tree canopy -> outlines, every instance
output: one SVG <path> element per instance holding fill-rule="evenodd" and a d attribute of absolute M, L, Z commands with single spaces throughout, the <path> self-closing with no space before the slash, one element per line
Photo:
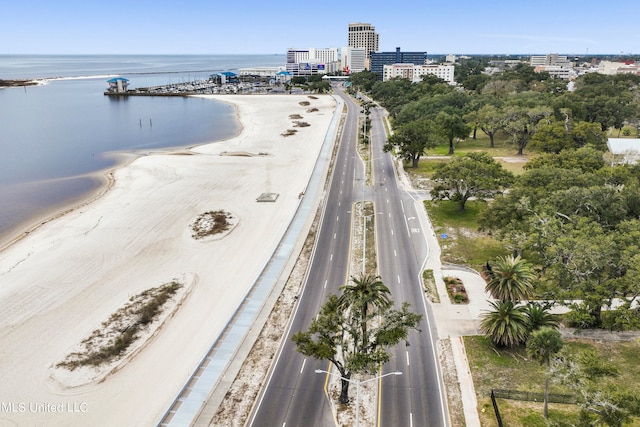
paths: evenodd
<path fill-rule="evenodd" d="M 432 177 L 435 185 L 430 193 L 435 200 L 448 199 L 456 202 L 460 211 L 464 211 L 466 202 L 473 197 L 479 199 L 493 197 L 507 188 L 514 180 L 513 174 L 506 170 L 487 153 L 470 153 L 465 156 L 454 158 L 449 162 L 440 164 Z"/>
<path fill-rule="evenodd" d="M 291 337 L 300 353 L 321 360 L 329 360 L 338 370 L 342 376 L 340 402 L 348 403 L 349 380 L 353 373 L 374 373 L 385 363 L 390 360 L 389 350 L 403 340 L 407 342 L 409 330 L 417 330 L 422 316 L 411 311 L 409 303 L 403 303 L 399 309 L 394 309 L 388 288 L 376 277 L 366 276 L 352 279 L 353 283 L 342 287 L 344 293 L 340 296 L 330 295 L 317 316 L 306 331 L 299 331 Z"/>

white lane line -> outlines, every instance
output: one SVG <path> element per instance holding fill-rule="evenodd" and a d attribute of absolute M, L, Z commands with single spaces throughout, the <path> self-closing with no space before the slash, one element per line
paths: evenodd
<path fill-rule="evenodd" d="M 337 233 L 334 233 L 334 237 L 333 235 L 334 241 L 337 237 Z"/>
<path fill-rule="evenodd" d="M 413 420 L 412 413 L 410 413 L 410 427 L 414 426 L 413 425 Z"/>
<path fill-rule="evenodd" d="M 406 351 L 406 358 L 407 366 L 410 366 L 410 360 L 409 353 L 410 352 Z"/>
<path fill-rule="evenodd" d="M 394 256 L 397 257 L 397 252 L 394 248 Z"/>
<path fill-rule="evenodd" d="M 331 254 L 330 259 L 331 262 L 333 258 L 333 254 Z"/>
<path fill-rule="evenodd" d="M 400 277 L 401 276 L 397 275 L 398 284 L 402 283 L 401 282 L 400 279 Z"/>
<path fill-rule="evenodd" d="M 303 374 L 301 373 L 305 370 L 304 369 L 306 362 L 307 359 L 305 358 L 303 361 L 302 368 L 301 366 L 300 374 Z"/>
<path fill-rule="evenodd" d="M 324 286 L 325 290 L 327 288 L 328 280 L 325 280 Z"/>

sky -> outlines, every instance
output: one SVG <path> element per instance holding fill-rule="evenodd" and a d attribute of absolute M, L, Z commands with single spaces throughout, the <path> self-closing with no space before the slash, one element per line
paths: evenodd
<path fill-rule="evenodd" d="M 640 14 L 640 0 L 595 0 L 457 0 L 453 1 L 407 0 L 402 2 L 371 0 L 272 1 L 242 0 L 237 2 L 208 0 L 113 0 L 101 2 L 90 0 L 3 0 L 0 22 L 0 54 L 285 54 L 288 48 L 318 48 L 347 46 L 347 26 L 351 22 L 372 23 L 380 37 L 380 51 L 393 51 L 398 46 L 403 51 L 424 51 L 435 54 L 537 54 L 556 53 L 576 55 L 595 54 L 640 54 L 640 33 L 636 24 Z"/>

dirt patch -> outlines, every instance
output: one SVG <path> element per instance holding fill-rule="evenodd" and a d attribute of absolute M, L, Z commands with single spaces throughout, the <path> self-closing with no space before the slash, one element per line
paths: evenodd
<path fill-rule="evenodd" d="M 453 354 L 451 343 L 449 338 L 438 341 L 437 345 L 440 364 L 442 369 L 443 379 L 448 403 L 450 418 L 452 427 L 465 427 L 466 423 L 463 410 L 462 396 Z"/>

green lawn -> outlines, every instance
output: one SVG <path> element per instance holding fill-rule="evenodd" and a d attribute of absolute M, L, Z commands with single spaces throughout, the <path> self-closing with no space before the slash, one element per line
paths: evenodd
<path fill-rule="evenodd" d="M 517 157 L 517 147 L 511 141 L 509 136 L 499 132 L 494 139 L 494 147 L 490 148 L 490 139 L 482 131 L 478 130 L 476 139 L 475 140 L 470 137 L 454 145 L 454 156 L 462 156 L 470 152 L 484 151 L 489 153 L 494 157 Z M 428 155 L 446 156 L 448 153 L 449 148 L 448 144 L 441 144 L 434 148 L 428 151 Z M 524 157 L 530 156 L 536 153 L 526 147 L 524 153 Z"/>
<path fill-rule="evenodd" d="M 486 262 L 508 254 L 507 250 L 502 243 L 485 233 L 478 231 L 477 216 L 487 205 L 483 202 L 473 200 L 466 203 L 466 210 L 460 213 L 456 203 L 449 201 L 424 201 L 425 207 L 432 222 L 436 235 L 440 237 L 441 255 L 441 261 L 449 263 L 467 265 L 479 271 Z M 442 234 L 446 234 L 447 238 L 442 238 Z"/>
<path fill-rule="evenodd" d="M 499 350 L 492 346 L 488 339 L 479 336 L 465 337 L 465 346 L 474 383 L 482 426 L 492 427 L 497 425 L 490 397 L 490 389 L 506 389 L 539 392 L 544 391 L 544 367 L 527 357 L 525 349 L 521 348 L 513 350 Z M 619 376 L 601 380 L 622 384 L 631 385 L 640 383 L 640 343 L 636 341 L 611 343 L 576 340 L 565 340 L 565 348 L 571 355 L 586 350 L 595 351 L 598 358 L 606 360 L 618 368 Z M 505 425 L 512 427 L 547 426 L 542 415 L 543 402 L 525 402 L 498 398 L 498 406 Z M 550 420 L 570 422 L 577 419 L 579 410 L 577 405 L 550 403 Z M 576 390 L 556 384 L 552 381 L 549 393 L 575 394 Z M 634 419 L 628 426 L 640 426 L 640 419 Z"/>

